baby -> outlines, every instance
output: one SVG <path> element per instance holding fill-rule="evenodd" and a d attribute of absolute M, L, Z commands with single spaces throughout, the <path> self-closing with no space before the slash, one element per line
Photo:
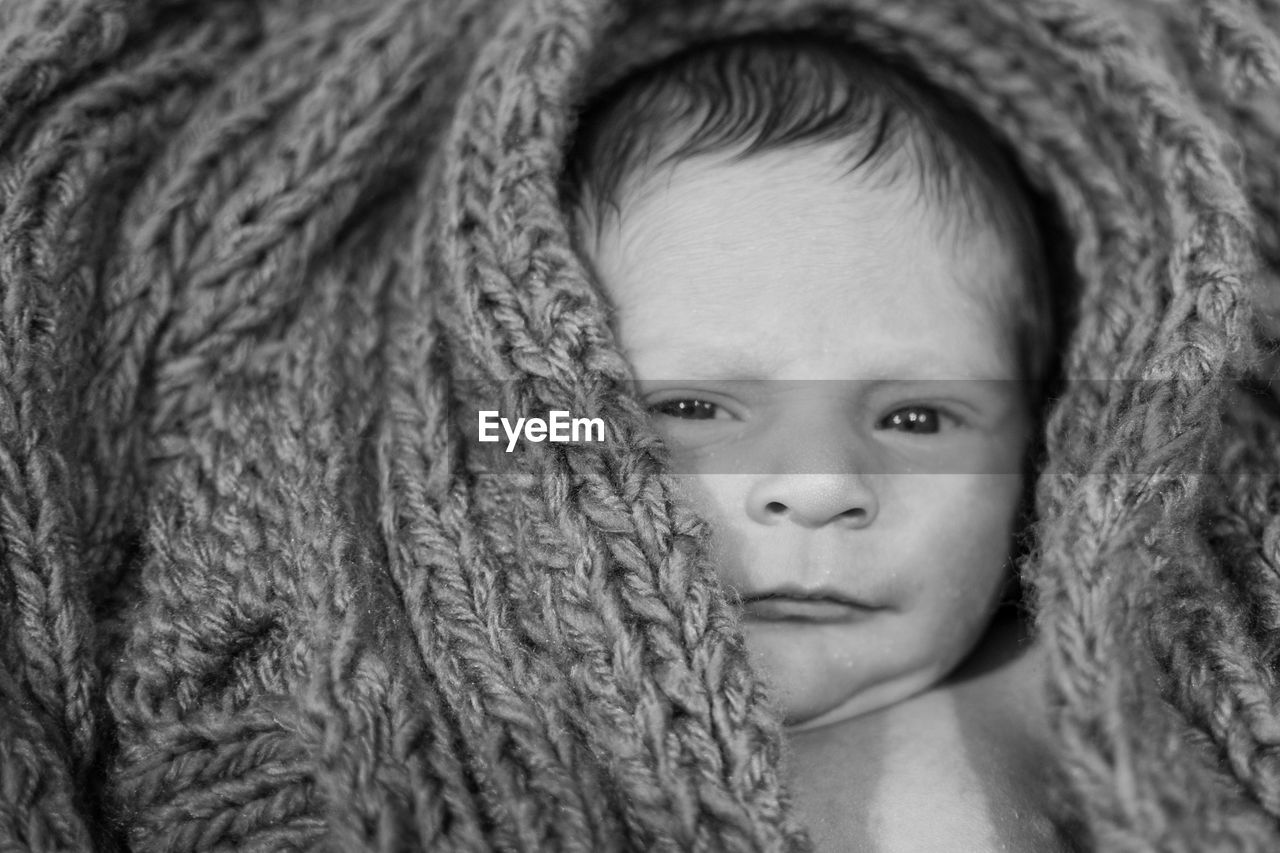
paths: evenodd
<path fill-rule="evenodd" d="M 1054 346 L 1045 265 L 1031 207 L 1015 170 L 977 124 L 900 68 L 819 37 L 774 35 L 701 46 L 621 82 L 585 115 L 565 176 L 581 249 L 608 294 L 616 335 L 694 500 L 713 527 L 719 575 L 741 599 L 747 646 L 784 712 L 796 754 L 811 746 L 810 769 L 860 741 L 865 762 L 865 723 L 932 691 L 944 696 L 950 675 L 983 640 L 1011 577 L 1011 553 L 1025 490 L 1024 469 Z M 871 783 L 849 776 L 838 761 L 823 778 L 795 783 L 803 791 L 846 792 Z"/>

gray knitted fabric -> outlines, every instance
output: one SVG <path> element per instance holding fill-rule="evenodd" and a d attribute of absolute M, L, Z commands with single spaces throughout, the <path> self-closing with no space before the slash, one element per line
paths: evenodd
<path fill-rule="evenodd" d="M 779 779 L 780 736 L 704 549 L 704 524 L 677 502 L 589 276 L 571 248 L 555 188 L 577 107 L 619 74 L 699 39 L 765 29 L 815 28 L 898 56 L 965 100 L 1011 143 L 1032 181 L 1059 209 L 1076 291 L 1063 388 L 1048 419 L 1033 551 L 1021 568 L 1051 664 L 1048 691 L 1058 754 L 1071 790 L 1063 812 L 1098 850 L 1280 850 L 1280 420 L 1256 382 L 1280 293 L 1271 276 L 1280 265 L 1280 3 L 1270 0 L 1171 0 L 1130 6 L 1086 0 L 729 0 L 725 2 L 569 0 L 338 0 L 206 3 L 177 0 L 0 0 L 0 850 L 803 850 L 809 845 Z M 606 419 L 616 441 L 527 447 L 510 470 L 494 471 L 469 452 L 454 416 L 482 405 L 520 414 L 559 408 Z"/>

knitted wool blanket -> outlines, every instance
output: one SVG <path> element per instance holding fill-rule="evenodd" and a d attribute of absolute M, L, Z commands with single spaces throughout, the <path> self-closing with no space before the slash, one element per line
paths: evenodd
<path fill-rule="evenodd" d="M 1058 209 L 1073 288 L 1063 387 L 1047 418 L 1031 551 L 1020 565 L 1037 633 L 1050 652 L 1046 691 L 1072 819 L 1097 850 L 1280 850 L 1280 418 L 1265 392 L 1280 260 L 1280 5 L 1273 0 L 1190 0 L 1113 4 L 1083 0 L 645 0 L 6 0 L 0 6 L 0 842 L 2 850 L 804 850 L 809 844 L 780 780 L 780 734 L 706 553 L 705 524 L 678 500 L 589 275 L 571 248 L 556 183 L 579 105 L 618 75 L 699 39 L 758 30 L 813 28 L 894 54 L 964 100 L 1010 142 L 1030 180 Z M 614 441 L 529 446 L 500 472 L 468 453 L 456 416 L 483 405 L 519 414 L 561 408 L 607 420 Z"/>

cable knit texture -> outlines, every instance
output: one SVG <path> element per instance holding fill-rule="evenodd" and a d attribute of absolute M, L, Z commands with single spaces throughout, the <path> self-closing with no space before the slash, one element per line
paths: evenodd
<path fill-rule="evenodd" d="M 41 851 L 362 850 L 807 850 L 780 778 L 780 734 L 706 553 L 705 523 L 678 501 L 588 272 L 571 248 L 556 185 L 578 106 L 620 74 L 700 39 L 761 30 L 813 28 L 893 54 L 966 101 L 1009 141 L 1033 183 L 1058 209 L 1074 293 L 1063 390 L 1048 417 L 1033 548 L 1021 566 L 1048 667 L 1054 741 L 1070 789 L 1063 815 L 1100 851 L 1280 850 L 1280 414 L 1264 390 L 1280 324 L 1280 4 L 1273 0 L 826 0 L 226 0 L 9 0 L 0 3 L 0 849 Z M 531 415 L 558 408 L 607 420 L 609 442 L 527 446 L 503 468 L 469 450 L 460 415 L 480 407 Z"/>

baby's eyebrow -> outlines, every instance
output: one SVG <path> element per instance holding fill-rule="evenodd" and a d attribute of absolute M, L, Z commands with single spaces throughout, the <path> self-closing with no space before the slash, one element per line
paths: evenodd
<path fill-rule="evenodd" d="M 1004 366 L 991 359 L 967 360 L 960 354 L 941 350 L 936 347 L 913 345 L 903 342 L 878 352 L 873 348 L 868 348 L 859 354 L 857 364 L 849 367 L 856 368 L 857 374 L 845 377 L 852 380 L 875 382 L 906 382 L 990 378 L 992 370 L 998 375 L 1004 371 Z"/>
<path fill-rule="evenodd" d="M 787 368 L 778 346 L 768 347 L 768 338 L 761 338 L 761 349 L 747 351 L 737 348 L 704 347 L 676 348 L 666 345 L 661 348 L 672 354 L 670 378 L 711 378 L 727 381 L 766 381 L 779 379 Z M 863 361 L 842 375 L 825 377 L 825 381 L 846 381 L 879 384 L 932 381 L 962 381 L 997 378 L 989 372 L 997 365 L 963 365 L 938 353 L 921 351 L 916 353 L 896 354 L 883 360 L 869 359 Z"/>
<path fill-rule="evenodd" d="M 673 365 L 687 376 L 670 378 L 687 378 L 695 376 L 707 376 L 726 381 L 758 381 L 767 379 L 780 362 L 780 349 L 775 342 L 771 350 L 744 351 L 740 348 L 710 347 L 673 348 L 667 345 L 662 348 L 679 355 L 673 359 Z M 768 339 L 762 339 L 762 348 Z"/>

